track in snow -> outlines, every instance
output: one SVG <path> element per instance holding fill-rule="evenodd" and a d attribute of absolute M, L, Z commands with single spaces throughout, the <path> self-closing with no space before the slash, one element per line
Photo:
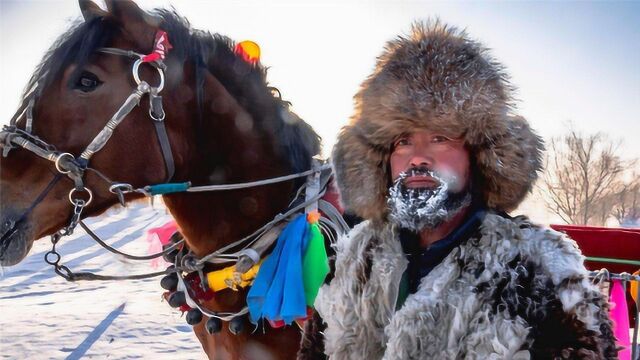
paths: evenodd
<path fill-rule="evenodd" d="M 44 238 L 35 243 L 29 256 L 18 265 L 2 269 L 4 273 L 0 278 L 0 355 L 2 359 L 131 359 L 142 358 L 165 359 L 199 359 L 205 357 L 195 336 L 180 314 L 161 301 L 161 290 L 158 278 L 132 281 L 87 282 L 69 283 L 55 274 L 52 267 L 44 263 L 43 256 L 50 247 L 49 238 Z M 143 203 L 135 203 L 125 209 L 88 220 L 88 225 L 112 246 L 133 254 L 147 254 L 146 229 L 166 223 L 170 218 L 162 208 L 153 209 Z M 128 274 L 155 271 L 148 262 L 133 262 L 115 256 L 99 246 L 78 228 L 72 236 L 63 239 L 58 247 L 64 264 L 76 271 L 92 271 L 105 274 Z"/>

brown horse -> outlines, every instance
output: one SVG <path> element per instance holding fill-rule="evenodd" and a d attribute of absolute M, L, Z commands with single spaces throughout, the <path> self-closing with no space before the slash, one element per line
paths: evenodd
<path fill-rule="evenodd" d="M 31 79 L 21 107 L 11 122 L 16 125 L 2 133 L 3 156 L 0 161 L 0 265 L 11 265 L 23 260 L 35 239 L 55 233 L 75 220 L 69 198 L 82 212 L 82 217 L 96 216 L 119 202 L 109 188 L 112 180 L 139 187 L 165 182 L 191 182 L 196 185 L 248 182 L 300 172 L 311 168 L 312 157 L 320 151 L 319 138 L 309 126 L 288 110 L 287 105 L 267 85 L 265 67 L 245 60 L 234 51 L 234 43 L 226 37 L 190 29 L 188 22 L 169 10 L 156 10 L 150 15 L 130 1 L 106 1 L 107 11 L 102 10 L 89 0 L 80 0 L 84 19 L 60 37 L 47 54 Z M 181 228 L 189 248 L 198 256 L 203 256 L 254 231 L 287 207 L 297 187 L 293 180 L 281 183 L 246 189 L 211 193 L 179 193 L 164 196 L 164 201 Z M 209 358 L 260 358 L 285 359 L 294 358 L 300 343 L 300 331 L 296 326 L 232 335 L 225 324 L 220 334 L 210 335 L 204 330 L 204 319 L 193 328 Z M 172 46 L 163 62 L 139 65 L 139 80 L 133 80 L 131 53 L 100 51 L 109 47 L 148 55 L 158 48 L 159 29 L 165 31 Z M 223 290 L 204 305 L 211 311 L 235 312 L 245 305 L 246 291 Z M 111 138 L 98 136 L 115 113 L 122 115 L 117 127 L 110 122 L 113 132 Z M 161 95 L 162 108 L 151 106 L 147 99 Z M 141 198 L 141 193 L 124 193 L 125 202 Z M 153 125 L 156 120 L 164 113 L 164 130 Z M 159 72 L 165 76 L 164 89 L 159 89 Z M 152 88 L 141 88 L 138 82 L 147 82 Z M 98 138 L 98 145 L 85 149 Z M 131 112 L 120 112 L 122 104 Z"/>

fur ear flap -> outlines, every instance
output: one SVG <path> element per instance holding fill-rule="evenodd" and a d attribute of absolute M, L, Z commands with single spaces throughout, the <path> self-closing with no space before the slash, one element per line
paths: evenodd
<path fill-rule="evenodd" d="M 384 221 L 387 214 L 387 207 L 386 200 L 388 188 L 388 155 L 371 146 L 365 137 L 358 133 L 360 129 L 348 125 L 340 133 L 332 154 L 332 160 L 338 187 L 345 210 L 350 211 L 363 218 L 375 221 Z"/>
<path fill-rule="evenodd" d="M 492 143 L 481 148 L 475 149 L 477 164 L 486 182 L 485 199 L 489 207 L 509 211 L 515 209 L 531 190 L 538 176 L 538 172 L 542 170 L 542 153 L 544 149 L 544 142 L 529 126 L 526 120 L 520 116 L 508 116 L 504 124 L 508 124 L 507 131 L 500 136 L 495 137 Z"/>
<path fill-rule="evenodd" d="M 100 8 L 97 4 L 90 0 L 79 0 L 79 6 L 85 22 L 91 21 L 95 18 L 105 17 L 108 13 Z"/>
<path fill-rule="evenodd" d="M 160 17 L 154 16 L 144 11 L 135 3 L 129 0 L 105 0 L 108 10 L 112 17 L 120 23 L 130 39 L 136 43 L 139 47 L 145 51 L 151 51 L 155 37 L 155 33 L 162 20 Z"/>

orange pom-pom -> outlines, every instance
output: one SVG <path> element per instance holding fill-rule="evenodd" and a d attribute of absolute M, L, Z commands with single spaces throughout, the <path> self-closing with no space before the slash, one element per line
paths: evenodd
<path fill-rule="evenodd" d="M 252 41 L 246 40 L 237 44 L 234 51 L 238 54 L 247 62 L 254 64 L 260 60 L 260 53 L 261 53 L 259 45 Z"/>
<path fill-rule="evenodd" d="M 318 222 L 321 216 L 321 215 L 318 211 L 314 211 L 307 214 L 307 219 L 308 223 L 313 224 Z"/>

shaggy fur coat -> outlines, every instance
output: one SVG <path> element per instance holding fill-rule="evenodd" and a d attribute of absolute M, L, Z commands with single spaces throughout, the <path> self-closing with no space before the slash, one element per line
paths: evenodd
<path fill-rule="evenodd" d="M 316 308 L 328 326 L 324 332 L 326 353 L 333 359 L 555 359 L 608 359 L 617 357 L 611 322 L 608 317 L 608 304 L 597 288 L 590 283 L 583 265 L 583 258 L 574 242 L 561 234 L 532 224 L 525 217 L 509 218 L 489 212 L 475 235 L 454 250 L 431 272 L 423 278 L 416 293 L 410 295 L 399 310 L 395 310 L 400 279 L 407 266 L 395 226 L 388 223 L 379 227 L 370 221 L 363 222 L 338 241 L 334 280 L 322 287 L 316 302 Z"/>

